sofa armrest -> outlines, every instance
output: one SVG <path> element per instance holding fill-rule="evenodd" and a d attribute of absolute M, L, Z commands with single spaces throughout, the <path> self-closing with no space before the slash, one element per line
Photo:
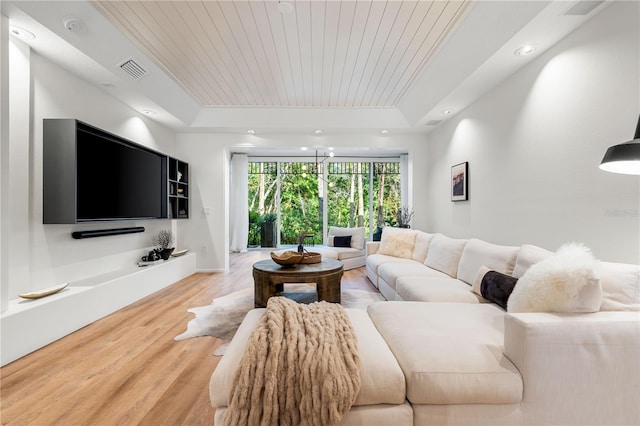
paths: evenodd
<path fill-rule="evenodd" d="M 590 314 L 523 313 L 505 315 L 504 334 L 504 353 L 516 366 L 522 376 L 524 387 L 523 405 L 532 404 L 543 409 L 532 410 L 530 421 L 551 424 L 640 424 L 640 363 L 640 312 L 598 312 Z"/>
<path fill-rule="evenodd" d="M 366 243 L 366 255 L 368 256 L 377 253 L 379 249 L 380 243 L 379 241 L 370 241 Z"/>

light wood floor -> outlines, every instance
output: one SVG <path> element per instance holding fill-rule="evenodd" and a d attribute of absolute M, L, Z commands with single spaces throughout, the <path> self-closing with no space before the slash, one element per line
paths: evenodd
<path fill-rule="evenodd" d="M 213 411 L 209 402 L 208 381 L 220 358 L 211 355 L 222 341 L 212 337 L 200 337 L 177 342 L 172 339 L 186 330 L 187 322 L 194 317 L 186 309 L 210 304 L 213 299 L 252 285 L 251 266 L 255 261 L 268 257 L 266 250 L 231 255 L 229 271 L 223 273 L 195 274 L 120 310 L 0 369 L 0 421 L 4 425 L 213 425 Z M 364 267 L 344 272 L 342 287 L 376 291 L 366 277 Z"/>

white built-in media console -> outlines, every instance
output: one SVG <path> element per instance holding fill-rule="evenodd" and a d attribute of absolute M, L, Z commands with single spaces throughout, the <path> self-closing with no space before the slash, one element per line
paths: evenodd
<path fill-rule="evenodd" d="M 132 261 L 132 267 L 70 283 L 68 287 L 55 294 L 38 299 L 18 299 L 10 301 L 8 309 L 0 315 L 0 323 L 2 340 L 1 351 L 1 365 L 4 365 L 40 348 L 163 288 L 168 286 L 195 272 L 196 255 L 192 252 L 179 257 L 172 257 L 168 260 L 158 264 L 140 268 Z"/>
<path fill-rule="evenodd" d="M 184 162 L 74 119 L 43 119 L 43 224 L 95 224 L 96 229 L 72 232 L 72 238 L 92 238 L 145 231 L 143 227 L 104 229 L 104 223 L 116 221 L 189 218 L 189 165 Z M 140 259 L 131 259 L 130 267 L 72 282 L 60 292 L 37 299 L 22 298 L 10 301 L 8 309 L 0 315 L 1 339 L 1 366 L 11 362 L 99 319 L 194 273 L 196 254 L 188 253 L 179 257 L 173 257 L 162 263 L 141 268 L 135 263 Z"/>

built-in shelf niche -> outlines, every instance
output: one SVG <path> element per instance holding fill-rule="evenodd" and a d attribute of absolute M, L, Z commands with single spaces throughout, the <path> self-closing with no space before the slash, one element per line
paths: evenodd
<path fill-rule="evenodd" d="M 168 156 L 169 184 L 169 195 L 168 199 L 169 205 L 168 210 L 169 218 L 176 219 L 185 219 L 189 217 L 189 168 L 188 163 L 169 157 Z"/>

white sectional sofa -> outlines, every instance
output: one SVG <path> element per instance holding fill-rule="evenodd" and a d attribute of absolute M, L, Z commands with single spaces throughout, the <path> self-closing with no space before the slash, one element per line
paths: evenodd
<path fill-rule="evenodd" d="M 544 312 L 510 313 L 472 291 L 472 284 L 477 285 L 478 273 L 483 267 L 523 279 L 532 265 L 556 255 L 552 252 L 530 245 L 516 247 L 495 245 L 478 239 L 454 239 L 440 234 L 385 228 L 381 241 L 367 243 L 366 269 L 368 277 L 388 300 L 370 305 L 367 312 L 348 310 L 358 337 L 362 383 L 359 396 L 341 424 L 350 425 L 640 425 L 640 266 L 600 262 L 596 269 L 602 287 L 600 310 L 592 313 L 560 313 Z M 211 401 L 216 410 L 216 424 L 221 424 L 235 372 L 249 335 L 263 311 L 257 310 L 249 314 L 214 373 L 210 385 Z"/>

